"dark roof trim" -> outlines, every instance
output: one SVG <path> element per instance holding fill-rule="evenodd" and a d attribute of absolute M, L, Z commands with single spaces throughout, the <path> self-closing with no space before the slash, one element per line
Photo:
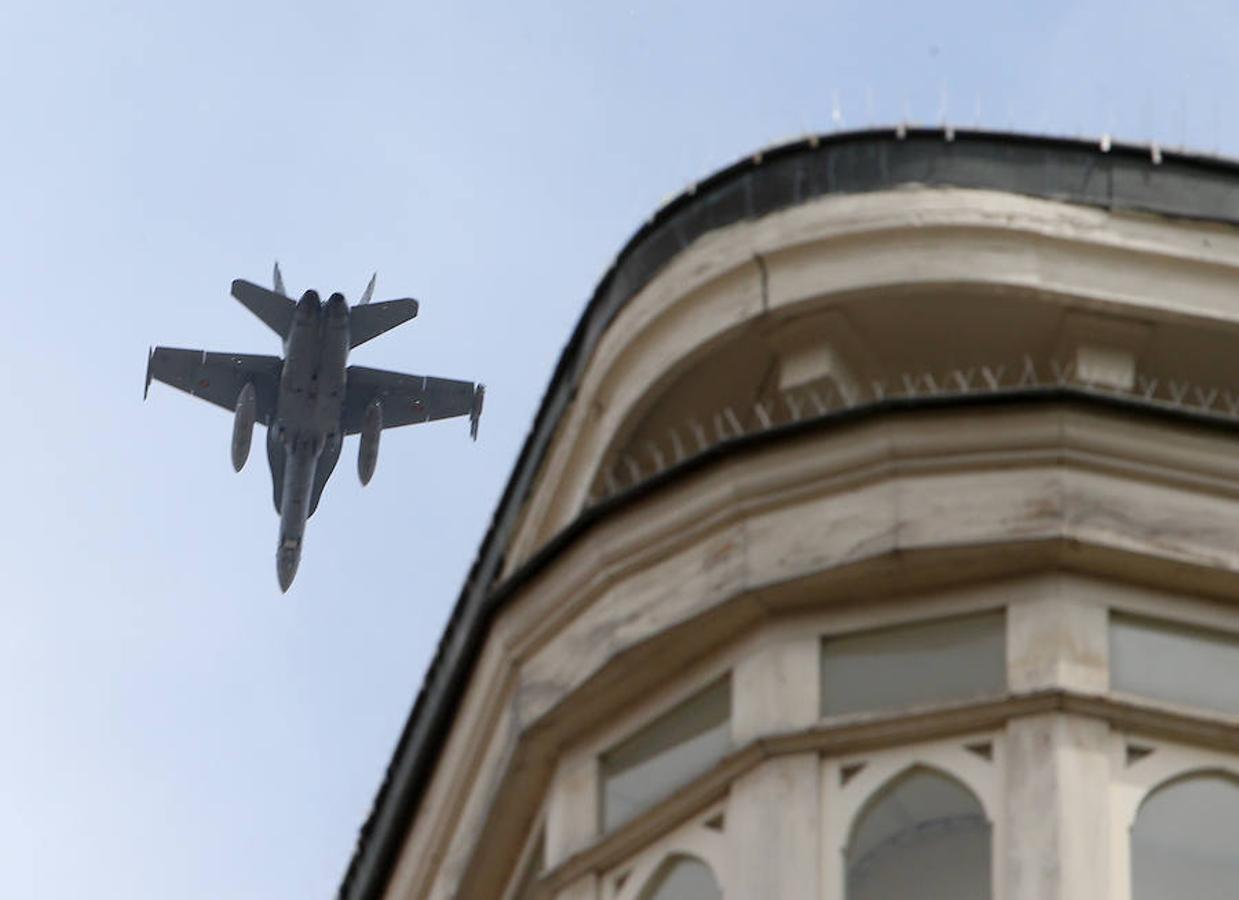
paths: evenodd
<path fill-rule="evenodd" d="M 600 337 L 619 310 L 674 257 L 707 232 L 829 195 L 871 192 L 908 184 L 990 189 L 1104 208 L 1239 224 L 1239 165 L 1231 161 L 1127 145 L 1115 145 L 1104 151 L 1099 143 L 969 131 L 900 129 L 867 131 L 812 137 L 753 155 L 715 174 L 666 205 L 630 239 L 602 279 L 562 355 L 398 743 L 338 893 L 345 900 L 369 900 L 383 895 L 492 620 L 511 590 L 494 591 L 514 525 L 559 422 L 575 395 L 578 381 Z M 537 558 L 547 558 L 561 543 L 554 541 Z M 606 503 L 587 515 L 597 516 L 612 506 Z"/>

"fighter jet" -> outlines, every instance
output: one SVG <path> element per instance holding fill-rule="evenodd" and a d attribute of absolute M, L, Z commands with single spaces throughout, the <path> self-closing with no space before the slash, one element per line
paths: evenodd
<path fill-rule="evenodd" d="M 284 357 L 212 352 L 156 346 L 149 351 L 144 398 L 154 379 L 235 412 L 231 452 L 233 468 L 239 472 L 248 458 L 255 421 L 267 426 L 267 455 L 272 476 L 274 505 L 280 517 L 276 572 L 282 592 L 289 590 L 299 564 L 306 521 L 313 514 L 337 462 L 345 435 L 361 434 L 357 471 L 364 486 L 374 474 L 382 429 L 459 416 L 469 416 L 470 434 L 476 440 L 485 387 L 470 382 L 404 374 L 346 364 L 351 349 L 417 316 L 418 302 L 408 298 L 370 304 L 375 282 L 372 277 L 358 305 L 350 307 L 342 293 L 333 293 L 324 305 L 315 291 L 306 291 L 297 302 L 287 296 L 277 262 L 272 291 L 244 280 L 233 280 L 230 293 L 283 339 Z"/>

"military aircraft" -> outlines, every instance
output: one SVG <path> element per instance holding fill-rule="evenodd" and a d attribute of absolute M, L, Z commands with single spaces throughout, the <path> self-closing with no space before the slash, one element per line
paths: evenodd
<path fill-rule="evenodd" d="M 372 277 L 358 305 L 351 308 L 342 294 L 333 292 L 324 305 L 315 291 L 306 291 L 297 302 L 287 296 L 277 262 L 274 273 L 274 291 L 243 280 L 233 280 L 230 293 L 283 339 L 284 357 L 211 352 L 156 346 L 149 351 L 144 397 L 154 379 L 235 412 L 231 449 L 233 468 L 239 472 L 248 458 L 255 421 L 267 426 L 267 454 L 273 481 L 274 504 L 281 518 L 276 569 L 281 590 L 287 592 L 299 565 L 306 520 L 313 514 L 337 462 L 345 435 L 360 434 L 358 470 L 362 485 L 369 483 L 376 466 L 380 432 L 385 428 L 469 415 L 471 436 L 476 440 L 485 387 L 469 382 L 403 374 L 346 364 L 350 350 L 418 315 L 418 302 L 412 298 L 370 303 L 376 279 Z"/>

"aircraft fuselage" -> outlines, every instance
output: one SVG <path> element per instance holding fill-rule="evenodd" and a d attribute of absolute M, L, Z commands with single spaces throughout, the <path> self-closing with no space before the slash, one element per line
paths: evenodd
<path fill-rule="evenodd" d="M 280 529 L 277 556 L 277 570 L 281 588 L 286 590 L 298 568 L 306 522 L 313 509 L 316 484 L 319 490 L 336 465 L 342 442 L 342 413 L 345 394 L 347 357 L 350 349 L 349 306 L 342 295 L 335 293 L 323 305 L 316 292 L 307 291 L 298 302 L 285 343 L 285 359 L 280 381 L 274 421 L 268 426 L 268 455 L 277 488 Z"/>

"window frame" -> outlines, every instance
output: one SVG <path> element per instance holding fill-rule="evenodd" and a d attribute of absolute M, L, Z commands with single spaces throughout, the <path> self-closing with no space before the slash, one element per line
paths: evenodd
<path fill-rule="evenodd" d="M 1006 602 L 992 606 L 871 624 L 867 626 L 838 632 L 820 634 L 818 645 L 818 719 L 824 722 L 848 721 L 849 719 L 875 716 L 899 715 L 949 706 L 964 705 L 999 699 L 1010 694 L 1009 649 L 1010 614 Z M 997 619 L 1001 646 L 1001 685 L 994 689 L 967 695 L 828 713 L 825 708 L 826 665 L 827 647 L 830 642 L 881 635 L 881 633 L 932 627 L 962 620 L 987 618 Z"/>
<path fill-rule="evenodd" d="M 989 822 L 991 839 L 991 897 L 1003 897 L 1007 839 L 1005 807 L 1006 758 L 1002 731 L 985 731 L 853 755 L 823 758 L 821 769 L 822 846 L 819 875 L 823 900 L 846 900 L 846 853 L 855 825 L 869 808 L 871 801 L 889 785 L 913 769 L 924 768 L 955 780 L 976 798 Z M 992 756 L 987 760 L 966 748 L 981 743 L 989 743 Z M 862 768 L 847 777 L 850 767 L 864 764 Z"/>
<path fill-rule="evenodd" d="M 595 755 L 597 827 L 598 834 L 604 835 L 618 830 L 650 809 L 656 807 L 665 797 L 652 800 L 635 812 L 608 826 L 606 797 L 607 791 L 607 778 L 604 762 L 605 758 L 656 725 L 671 717 L 685 705 L 722 686 L 726 696 L 727 714 L 723 724 L 723 730 L 726 736 L 726 746 L 721 755 L 702 771 L 680 781 L 666 796 L 708 771 L 734 749 L 734 729 L 735 689 L 733 673 L 730 668 L 720 676 L 708 682 L 648 719 L 614 743 L 601 750 Z"/>
<path fill-rule="evenodd" d="M 1239 780 L 1239 755 L 1161 739 L 1152 739 L 1142 734 L 1116 732 L 1112 737 L 1111 753 L 1110 804 L 1111 826 L 1110 840 L 1111 864 L 1110 878 L 1111 896 L 1130 900 L 1132 895 L 1131 876 L 1131 832 L 1144 801 L 1156 791 L 1172 782 L 1197 774 L 1226 773 Z M 1128 760 L 1128 746 L 1136 746 L 1151 752 L 1134 762 Z"/>
<path fill-rule="evenodd" d="M 1212 634 L 1235 643 L 1239 654 L 1239 624 L 1232 621 L 1219 622 L 1215 620 L 1202 622 L 1199 616 L 1166 616 L 1166 608 L 1159 608 L 1156 612 L 1117 605 L 1107 607 L 1106 625 L 1107 687 L 1109 694 L 1119 700 L 1154 706 L 1199 718 L 1219 718 L 1239 720 L 1239 709 L 1227 710 L 1188 701 L 1168 699 L 1115 686 L 1115 674 L 1113 652 L 1115 618 L 1141 621 L 1173 631 L 1186 632 L 1196 631 L 1206 635 Z"/>

